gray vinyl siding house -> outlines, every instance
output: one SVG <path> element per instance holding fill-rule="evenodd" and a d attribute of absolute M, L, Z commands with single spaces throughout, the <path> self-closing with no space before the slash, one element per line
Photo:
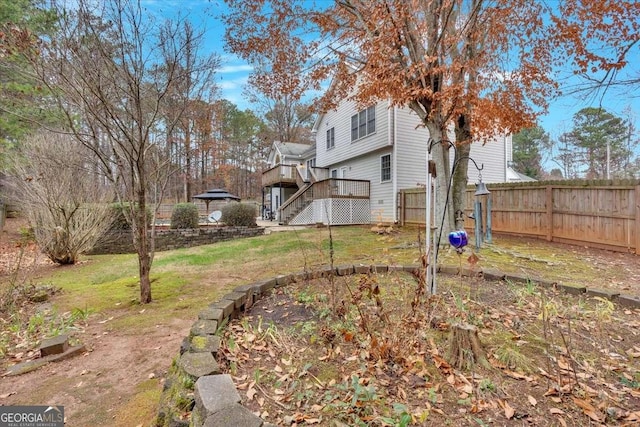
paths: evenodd
<path fill-rule="evenodd" d="M 426 183 L 427 148 L 430 135 L 415 113 L 409 109 L 394 107 L 387 100 L 359 110 L 354 102 L 344 100 L 336 109 L 320 115 L 314 125 L 315 147 L 297 155 L 296 159 L 298 178 L 298 184 L 278 193 L 290 196 L 285 200 L 281 200 L 277 217 L 281 223 L 294 224 L 328 223 L 335 224 L 396 223 L 398 219 L 397 198 L 400 190 L 418 187 Z M 473 142 L 470 155 L 481 168 L 482 181 L 488 183 L 507 182 L 513 174 L 509 174 L 508 164 L 511 160 L 511 137 L 501 135 L 484 143 Z M 468 174 L 469 183 L 477 183 L 480 174 L 470 162 Z M 263 176 L 263 188 L 268 188 L 273 202 L 273 187 L 269 187 Z M 269 163 L 272 169 L 277 167 L 276 163 Z"/>

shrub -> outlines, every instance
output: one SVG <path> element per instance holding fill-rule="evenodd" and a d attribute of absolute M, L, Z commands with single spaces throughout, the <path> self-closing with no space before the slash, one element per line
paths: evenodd
<path fill-rule="evenodd" d="M 221 209 L 222 214 L 221 221 L 227 225 L 232 226 L 245 226 L 252 227 L 257 226 L 256 221 L 256 217 L 257 215 L 255 206 L 250 204 L 238 203 L 233 202 L 226 205 Z"/>
<path fill-rule="evenodd" d="M 129 203 L 112 203 L 111 208 L 112 213 L 111 216 L 113 219 L 110 226 L 110 230 L 118 231 L 122 231 L 131 230 L 131 226 L 127 218 L 129 207 Z M 150 224 L 152 220 L 152 214 L 151 210 L 147 205 L 147 216 L 148 224 Z"/>
<path fill-rule="evenodd" d="M 189 203 L 181 203 L 175 205 L 172 215 L 171 220 L 170 228 L 177 229 L 198 228 L 199 215 L 198 210 L 196 205 Z"/>
<path fill-rule="evenodd" d="M 20 148 L 7 156 L 8 166 L 8 177 L 7 181 L 8 193 L 27 218 L 35 239 L 43 253 L 54 262 L 60 264 L 75 264 L 80 254 L 92 248 L 111 223 L 109 201 L 113 199 L 112 189 L 101 184 L 99 176 L 91 173 L 87 163 L 90 153 L 74 139 L 68 136 L 56 133 L 38 133 L 25 138 Z"/>

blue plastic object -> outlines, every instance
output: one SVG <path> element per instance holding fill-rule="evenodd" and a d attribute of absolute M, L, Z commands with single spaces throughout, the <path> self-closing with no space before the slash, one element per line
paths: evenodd
<path fill-rule="evenodd" d="M 450 244 L 457 249 L 460 249 L 468 244 L 468 237 L 466 231 L 462 230 L 452 231 L 448 236 Z"/>

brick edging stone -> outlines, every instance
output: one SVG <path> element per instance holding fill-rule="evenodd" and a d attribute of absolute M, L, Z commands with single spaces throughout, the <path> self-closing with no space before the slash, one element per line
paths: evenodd
<path fill-rule="evenodd" d="M 220 342 L 217 332 L 231 320 L 239 317 L 262 297 L 269 294 L 274 288 L 285 286 L 292 283 L 328 277 L 332 275 L 339 276 L 396 271 L 417 272 L 421 267 L 417 265 L 359 265 L 324 266 L 312 271 L 294 273 L 239 286 L 201 311 L 193 325 L 188 336 L 182 342 L 176 372 L 186 376 L 194 382 L 191 423 L 173 416 L 171 400 L 176 392 L 168 389 L 179 382 L 172 378 L 166 381 L 155 426 L 190 427 L 210 427 L 224 425 L 231 425 L 239 427 L 274 427 L 241 405 L 241 398 L 230 375 L 221 373 L 216 358 Z M 614 301 L 623 307 L 640 309 L 640 297 L 601 289 L 571 286 L 529 277 L 503 273 L 494 269 L 485 269 L 475 270 L 446 265 L 439 265 L 437 270 L 442 274 L 447 274 L 482 277 L 488 280 L 498 280 L 525 283 L 532 281 L 541 286 L 553 288 L 568 294 L 577 295 L 597 296 Z"/>

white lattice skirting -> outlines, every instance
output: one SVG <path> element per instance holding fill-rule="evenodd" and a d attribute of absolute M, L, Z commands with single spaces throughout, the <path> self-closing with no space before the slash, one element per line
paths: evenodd
<path fill-rule="evenodd" d="M 370 204 L 368 199 L 322 199 L 314 201 L 288 223 L 292 225 L 310 225 L 320 223 L 328 225 L 370 224 L 371 220 Z"/>

